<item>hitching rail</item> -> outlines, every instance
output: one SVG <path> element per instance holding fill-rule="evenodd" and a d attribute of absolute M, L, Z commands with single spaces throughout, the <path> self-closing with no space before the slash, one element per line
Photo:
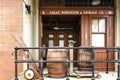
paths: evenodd
<path fill-rule="evenodd" d="M 94 65 L 95 63 L 99 62 L 103 63 L 104 61 L 106 64 L 106 73 L 109 73 L 108 68 L 108 66 L 109 68 L 108 63 L 118 63 L 118 65 L 117 69 L 118 67 L 117 71 L 118 69 L 117 73 L 118 75 L 116 80 L 120 80 L 120 47 L 25 47 L 19 48 L 21 47 L 17 47 L 13 48 L 15 49 L 15 61 L 14 59 L 15 67 L 15 76 L 14 80 L 18 80 L 18 63 L 39 63 L 40 65 L 40 72 L 41 70 L 40 74 L 41 78 L 40 80 L 44 80 L 43 75 L 44 75 L 43 72 L 43 64 L 47 62 L 64 62 L 68 63 L 68 65 L 71 63 L 80 62 L 91 62 L 92 64 L 92 73 L 91 80 L 95 80 Z M 68 55 L 70 54 L 69 51 L 71 49 L 91 49 L 92 53 L 92 59 L 88 61 L 87 59 L 87 61 L 83 60 L 85 61 L 81 60 L 70 60 L 69 58 L 65 61 L 49 61 L 43 60 L 43 58 L 41 55 L 40 60 L 36 61 L 24 60 L 18 60 L 18 55 L 17 57 L 18 51 L 18 50 L 22 49 L 30 49 L 28 50 L 33 49 L 35 49 L 40 50 L 40 54 L 41 52 L 41 50 L 47 49 L 67 49 L 68 51 Z M 95 50 L 97 49 L 102 50 L 106 50 L 106 56 L 107 54 L 106 59 L 107 60 L 95 60 L 94 58 L 95 54 L 94 56 L 94 50 Z M 110 60 L 108 60 L 108 56 L 110 53 L 108 52 L 113 52 L 117 53 L 118 59 Z M 67 70 L 67 73 L 66 80 L 70 80 L 69 77 L 69 70 Z M 68 67 L 67 69 L 69 69 L 69 67 L 70 66 L 66 66 Z"/>

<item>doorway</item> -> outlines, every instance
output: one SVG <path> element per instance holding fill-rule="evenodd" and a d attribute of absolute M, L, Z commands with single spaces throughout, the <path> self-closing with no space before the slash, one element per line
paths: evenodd
<path fill-rule="evenodd" d="M 81 45 L 79 42 L 80 42 L 80 16 L 42 16 L 43 30 L 43 45 L 47 47 L 59 46 L 60 47 L 69 47 L 69 41 L 73 40 L 73 41 L 77 42 L 74 44 L 74 47 L 77 47 Z M 74 60 L 77 60 L 77 54 L 74 54 L 73 56 Z M 77 63 L 73 64 L 76 65 L 76 64 Z M 75 50 L 74 51 L 75 53 Z"/>
<path fill-rule="evenodd" d="M 75 47 L 76 45 L 76 47 L 80 45 L 79 42 L 80 38 L 79 40 L 80 36 L 80 23 L 79 25 L 80 20 L 80 16 L 42 16 L 43 30 L 43 44 L 48 47 L 56 46 L 63 47 L 67 47 L 69 46 L 69 42 L 70 40 L 74 40 L 77 44 L 74 44 Z"/>

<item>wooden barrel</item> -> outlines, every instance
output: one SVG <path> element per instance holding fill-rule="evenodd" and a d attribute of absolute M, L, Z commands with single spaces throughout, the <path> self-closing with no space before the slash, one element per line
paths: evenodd
<path fill-rule="evenodd" d="M 92 53 L 91 49 L 82 49 L 78 50 L 77 60 L 82 61 L 88 61 L 92 60 Z M 87 71 L 92 70 L 92 66 L 91 62 L 78 62 L 78 70 L 85 71 Z"/>
<path fill-rule="evenodd" d="M 63 49 L 48 49 L 47 56 L 47 61 L 53 61 L 53 62 L 48 62 L 47 62 L 48 76 L 54 78 L 61 78 L 66 77 L 67 71 L 67 63 L 61 61 L 66 61 L 67 59 L 67 50 Z M 57 61 L 59 62 L 54 62 L 55 61 Z"/>

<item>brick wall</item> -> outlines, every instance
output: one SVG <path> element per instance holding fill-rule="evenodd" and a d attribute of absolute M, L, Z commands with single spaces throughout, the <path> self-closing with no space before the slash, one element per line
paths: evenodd
<path fill-rule="evenodd" d="M 22 0 L 0 0 L 0 80 L 12 80 L 10 79 L 14 77 L 14 56 L 13 56 L 10 54 L 14 51 L 14 47 L 17 45 L 11 37 L 10 34 L 11 32 L 17 34 L 22 34 L 23 30 L 22 31 L 23 27 L 22 29 L 23 25 L 23 4 Z M 20 63 L 19 71 L 23 69 L 22 68 L 21 66 L 22 66 Z"/>

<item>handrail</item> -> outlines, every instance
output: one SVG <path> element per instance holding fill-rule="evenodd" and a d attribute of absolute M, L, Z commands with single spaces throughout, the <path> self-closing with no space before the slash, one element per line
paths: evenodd
<path fill-rule="evenodd" d="M 37 63 L 41 64 L 40 69 L 40 73 L 41 79 L 39 80 L 44 80 L 43 75 L 44 75 L 43 72 L 43 63 L 50 62 L 64 62 L 70 64 L 70 63 L 81 62 L 91 62 L 92 64 L 92 75 L 91 80 L 95 80 L 94 64 L 98 62 L 102 62 L 101 63 L 105 62 L 106 64 L 106 73 L 110 72 L 108 70 L 108 63 L 118 63 L 118 69 L 117 73 L 118 75 L 116 80 L 120 80 L 120 47 L 95 47 L 91 46 L 87 47 L 82 46 L 80 47 L 17 47 L 13 48 L 15 49 L 15 61 L 14 59 L 15 67 L 15 79 L 13 80 L 18 80 L 18 72 L 17 68 L 18 70 L 17 66 L 18 68 L 18 63 Z M 50 61 L 46 60 L 43 60 L 43 56 L 41 56 L 40 60 L 18 60 L 17 56 L 18 52 L 18 50 L 22 50 L 20 49 L 24 50 L 29 49 L 27 50 L 32 49 L 42 50 L 45 49 L 67 49 L 68 51 L 68 55 L 69 53 L 69 49 L 91 49 L 92 53 L 92 59 L 88 61 L 87 59 L 87 61 L 83 60 L 71 60 L 67 59 L 66 61 L 54 61 L 50 60 L 52 61 L 48 60 Z M 106 50 L 106 56 L 107 54 L 106 59 L 107 60 L 96 60 L 94 59 L 95 55 L 94 57 L 94 51 L 97 49 L 101 50 L 99 49 Z M 118 59 L 110 60 L 108 60 L 108 57 L 110 53 L 108 52 L 116 52 L 118 55 Z M 69 80 L 69 70 L 68 70 L 66 78 L 66 80 Z"/>

